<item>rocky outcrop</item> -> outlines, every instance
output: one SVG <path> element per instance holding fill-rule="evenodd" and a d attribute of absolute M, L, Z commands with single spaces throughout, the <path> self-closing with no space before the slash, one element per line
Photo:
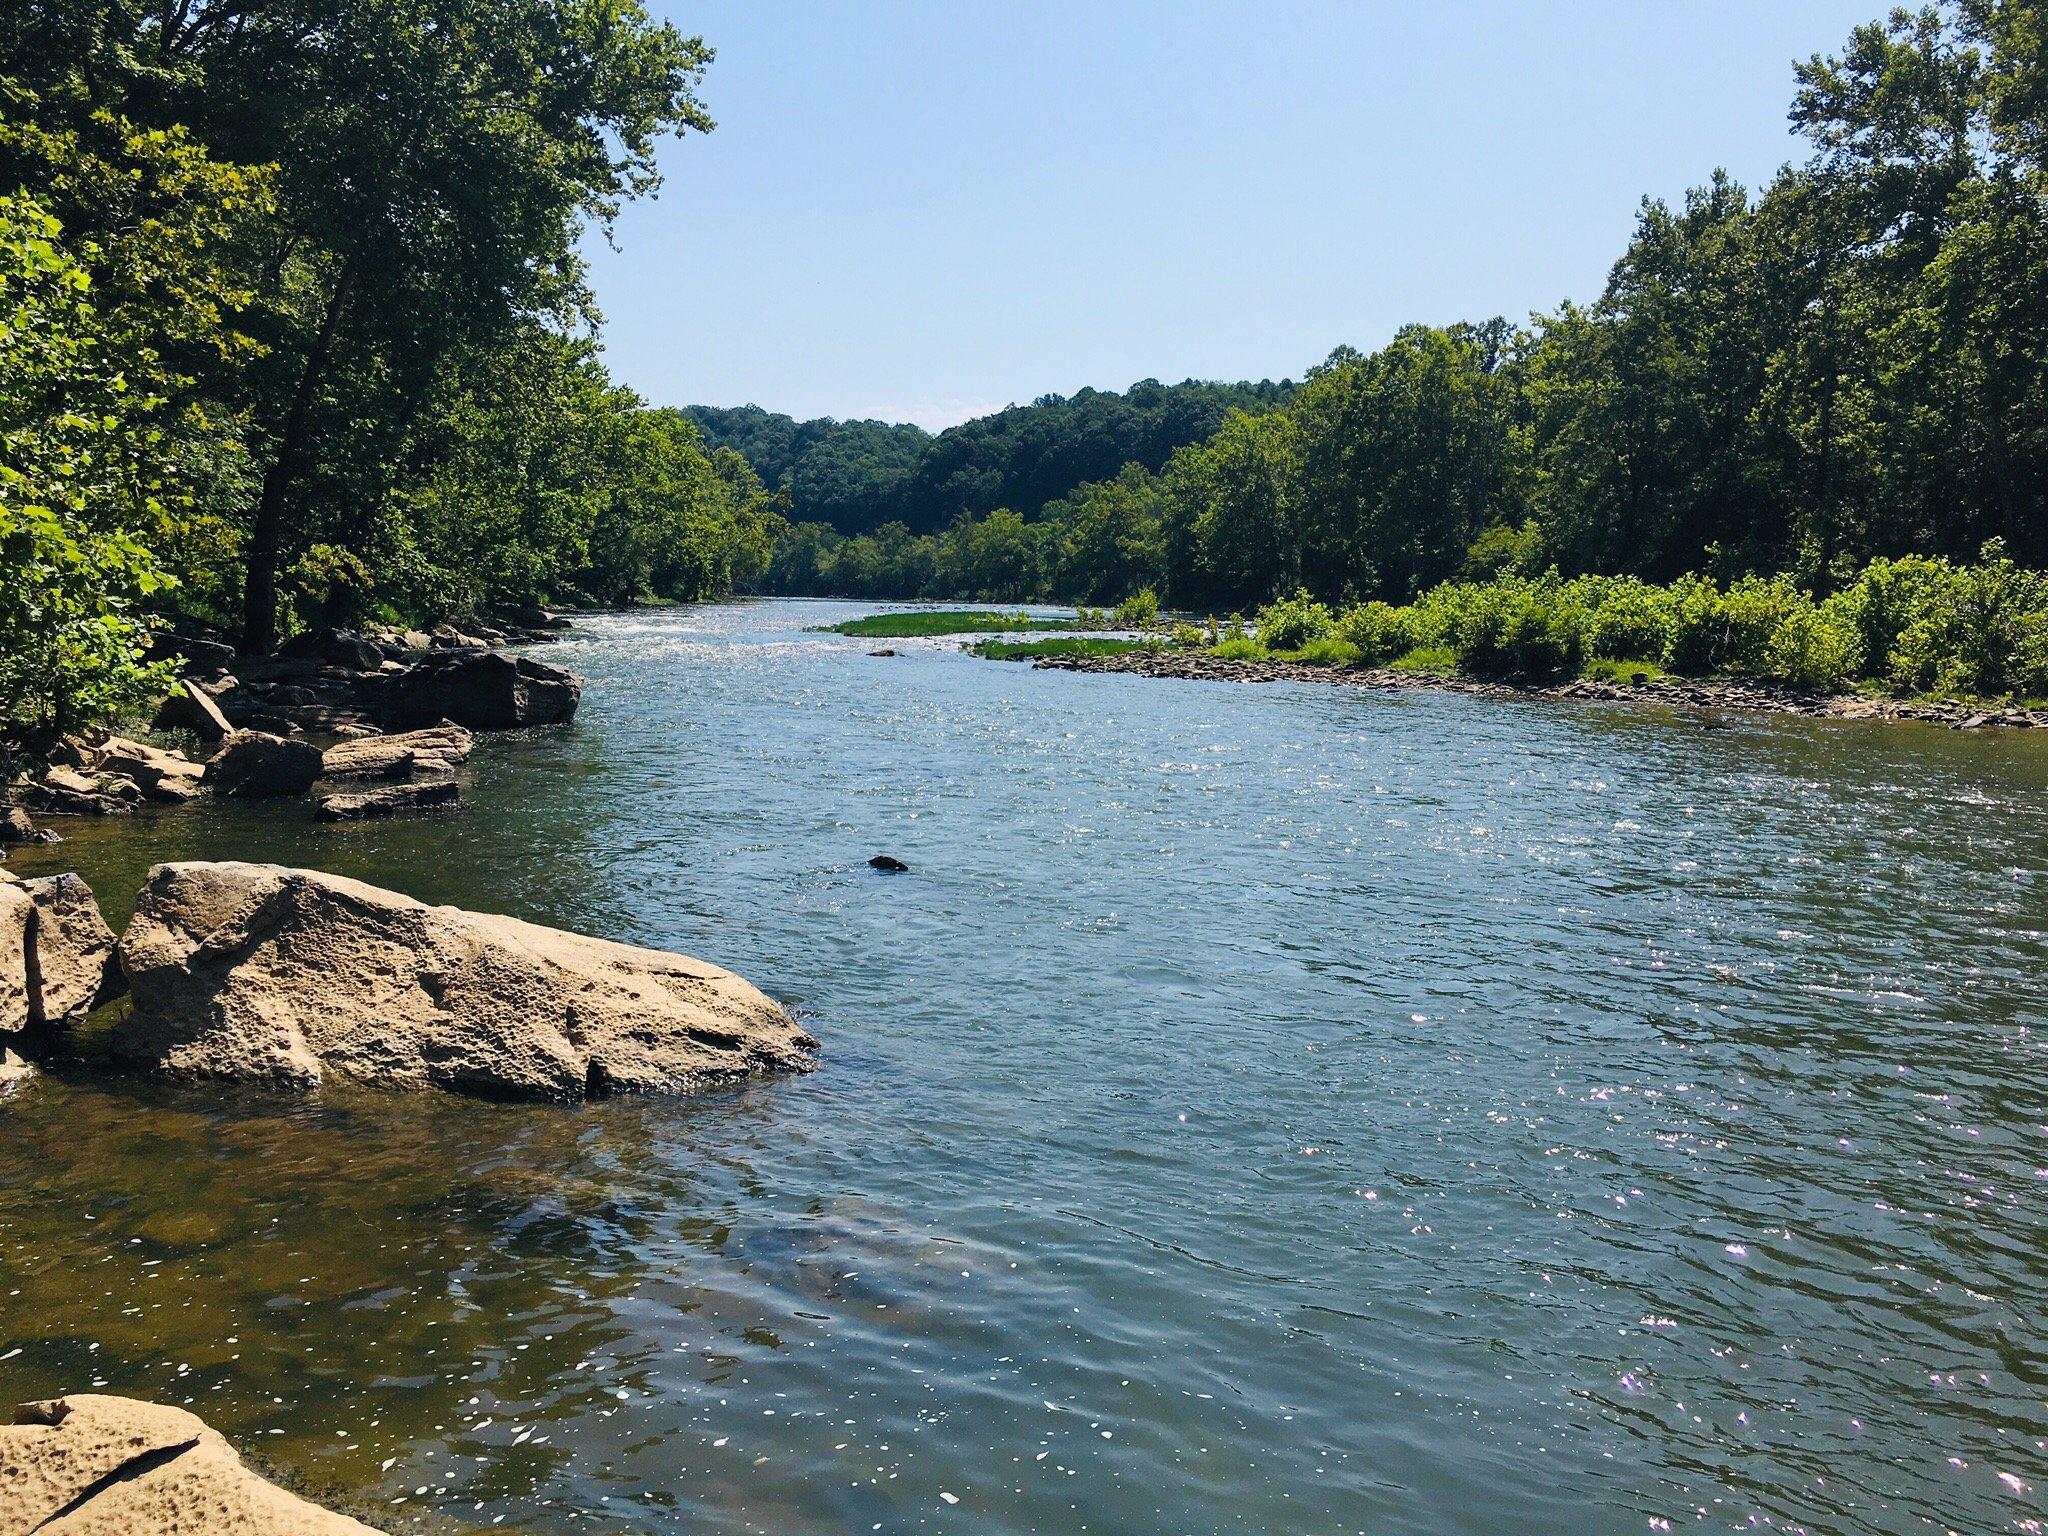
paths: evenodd
<path fill-rule="evenodd" d="M 176 1074 L 262 1080 L 301 1089 L 316 1086 L 329 1071 L 392 1088 L 436 1087 L 496 1096 L 567 1098 L 614 1092 L 673 1091 L 771 1069 L 805 1069 L 816 1044 L 775 1002 L 734 974 L 704 962 L 450 907 L 430 907 L 409 897 L 325 873 L 246 863 L 174 863 L 153 869 L 119 949 L 135 1006 L 113 1035 L 115 1051 Z"/>
<path fill-rule="evenodd" d="M 319 747 L 309 742 L 256 731 L 235 732 L 206 766 L 204 783 L 219 795 L 256 797 L 304 794 L 323 772 L 324 755 Z"/>
<path fill-rule="evenodd" d="M 35 826 L 26 809 L 18 805 L 0 804 L 0 846 L 53 842 L 58 840 L 55 835 Z"/>
<path fill-rule="evenodd" d="M 208 690 L 189 678 L 174 686 L 161 705 L 153 723 L 153 728 L 159 730 L 187 729 L 192 731 L 205 741 L 221 741 L 231 734 L 234 728 Z"/>
<path fill-rule="evenodd" d="M 469 758 L 475 741 L 470 732 L 460 726 L 445 722 L 431 729 L 346 741 L 327 749 L 323 757 L 323 776 L 330 778 L 369 777 L 399 778 L 447 773 Z"/>
<path fill-rule="evenodd" d="M 21 1406 L 13 1426 L 0 1427 L 0 1536 L 232 1536 L 376 1536 L 372 1528 L 298 1498 L 251 1472 L 226 1440 L 189 1412 L 117 1397 L 79 1394 Z"/>
<path fill-rule="evenodd" d="M 6 1048 L 0 1048 L 0 1092 L 4 1092 L 33 1076 L 36 1068 Z"/>
<path fill-rule="evenodd" d="M 346 821 L 370 819 L 411 811 L 456 809 L 461 802 L 458 782 L 450 776 L 388 785 L 362 792 L 337 794 L 323 797 L 316 806 L 316 819 L 327 821 Z"/>
<path fill-rule="evenodd" d="M 54 1030 L 118 995 L 124 983 L 114 962 L 115 936 L 102 917 L 88 885 L 74 873 L 0 882 L 0 1047 L 43 1043 Z"/>
<path fill-rule="evenodd" d="M 41 810 L 64 814 L 99 815 L 127 814 L 143 802 L 141 787 L 125 776 L 60 763 L 47 767 L 25 787 L 29 803 Z"/>
<path fill-rule="evenodd" d="M 204 765 L 192 761 L 180 753 L 154 747 L 125 738 L 111 737 L 97 750 L 97 767 L 101 772 L 119 775 L 135 783 L 147 800 L 180 803 L 200 796 Z"/>
<path fill-rule="evenodd" d="M 524 657 L 485 650 L 454 649 L 429 653 L 410 669 L 392 678 L 384 691 L 382 713 L 388 724 L 412 728 L 446 720 L 474 729 L 503 729 L 560 723 L 572 718 L 580 701 L 582 681 L 569 671 Z"/>

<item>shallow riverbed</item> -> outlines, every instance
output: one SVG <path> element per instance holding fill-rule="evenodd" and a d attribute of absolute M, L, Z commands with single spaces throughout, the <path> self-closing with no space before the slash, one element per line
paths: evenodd
<path fill-rule="evenodd" d="M 437 899 L 687 951 L 731 966 L 802 1010 L 826 1046 L 818 1073 L 685 1100 L 532 1108 L 337 1090 L 305 1103 L 213 1088 L 41 1079 L 0 1102 L 0 1394 L 18 1399 L 92 1387 L 190 1405 L 309 1493 L 411 1528 L 802 1533 L 904 1531 L 1570 1536 L 1677 1529 L 1884 1533 L 2040 1531 L 2048 1503 L 2048 734 L 1740 717 L 1725 731 L 1639 708 L 1069 675 L 970 659 L 949 642 L 866 642 L 805 630 L 865 609 L 775 602 L 591 620 L 546 654 L 590 679 L 575 727 L 480 746 L 461 816 L 332 829 L 287 810 L 214 807 L 83 826 L 9 867 L 82 869 L 118 923 L 151 861 L 236 855 L 314 864 Z"/>

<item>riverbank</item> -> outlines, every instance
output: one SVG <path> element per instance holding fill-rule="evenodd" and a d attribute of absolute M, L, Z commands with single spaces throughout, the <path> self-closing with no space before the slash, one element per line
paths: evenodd
<path fill-rule="evenodd" d="M 1031 659 L 1038 669 L 1236 683 L 1307 683 L 1379 689 L 1432 689 L 1502 699 L 1623 702 L 1656 705 L 1702 712 L 1763 713 L 1821 718 L 1923 722 L 1959 729 L 2048 727 L 2048 711 L 1996 704 L 1894 699 L 1859 694 L 1817 695 L 1738 681 L 1661 676 L 1633 682 L 1581 678 L 1552 683 L 1487 681 L 1448 673 L 1375 668 L 1348 669 L 1294 661 L 1223 659 L 1202 651 L 1140 649 L 1108 654 L 1043 654 Z"/>

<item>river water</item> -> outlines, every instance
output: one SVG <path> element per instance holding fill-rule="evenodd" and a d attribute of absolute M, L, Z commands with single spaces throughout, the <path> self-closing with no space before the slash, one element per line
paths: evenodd
<path fill-rule="evenodd" d="M 337 1088 L 304 1103 L 220 1088 L 44 1077 L 0 1102 L 0 1392 L 17 1399 L 92 1388 L 187 1404 L 307 1492 L 400 1528 L 815 1533 L 914 1531 L 1564 1536 L 1693 1529 L 1846 1533 L 2040 1532 L 2048 1497 L 2048 739 L 1881 724 L 1744 718 L 1723 731 L 1645 709 L 1044 673 L 910 640 L 894 660 L 810 628 L 862 609 L 771 602 L 594 619 L 546 653 L 590 682 L 573 728 L 481 745 L 462 815 L 335 830 L 283 808 L 211 807 L 83 827 L 15 868 L 80 867 L 119 922 L 151 861 L 240 855 L 316 865 L 437 899 L 689 952 L 732 966 L 800 1010 L 825 1045 L 818 1072 L 682 1100 L 535 1108 Z"/>

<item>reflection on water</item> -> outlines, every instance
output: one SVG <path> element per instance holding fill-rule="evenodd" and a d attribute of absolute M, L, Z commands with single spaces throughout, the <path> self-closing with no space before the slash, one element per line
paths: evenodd
<path fill-rule="evenodd" d="M 15 867 L 81 867 L 118 918 L 153 860 L 231 854 L 316 864 L 423 895 L 706 955 L 803 1007 L 826 1046 L 819 1073 L 687 1100 L 528 1108 L 334 1089 L 307 1103 L 213 1088 L 45 1078 L 0 1102 L 0 1394 L 101 1388 L 190 1405 L 310 1492 L 410 1528 L 777 1531 L 1588 1533 L 1747 1528 L 1849 1533 L 2039 1531 L 2048 1516 L 2048 1079 L 2042 1062 L 2048 919 L 2048 741 L 1890 726 L 1752 720 L 1724 733 L 1639 711 L 1041 674 L 910 641 L 894 661 L 804 628 L 850 610 L 766 603 L 595 621 L 554 652 L 592 681 L 576 727 L 480 750 L 465 815 L 334 830 L 276 808 L 219 807 L 83 828 Z M 891 880 L 864 867 L 885 850 L 916 870 Z"/>

